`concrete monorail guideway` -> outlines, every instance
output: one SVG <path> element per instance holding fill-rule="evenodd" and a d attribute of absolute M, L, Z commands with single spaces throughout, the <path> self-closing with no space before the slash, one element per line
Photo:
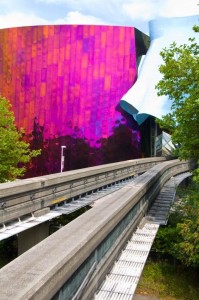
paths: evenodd
<path fill-rule="evenodd" d="M 81 194 L 77 199 L 73 199 L 69 202 L 65 201 L 59 205 L 55 205 L 50 211 L 50 212 L 38 217 L 33 214 L 24 218 L 19 218 L 10 223 L 4 225 L 2 229 L 0 229 L 0 241 L 10 237 L 31 228 L 40 224 L 51 220 L 64 214 L 67 215 L 86 206 L 92 206 L 93 203 L 101 199 L 105 196 L 114 192 L 122 188 L 124 185 L 129 183 L 134 180 L 135 176 L 132 176 L 121 181 L 112 183 L 112 184 L 101 188 L 97 190 L 82 196 Z"/>
<path fill-rule="evenodd" d="M 118 190 L 105 196 L 100 200 L 95 202 L 93 208 L 89 210 L 27 251 L 5 266 L 0 271 L 0 280 L 1 300 L 13 299 L 17 300 L 26 299 L 54 299 L 78 299 L 85 300 L 92 299 L 103 284 L 104 279 L 124 248 L 142 220 L 159 226 L 159 221 L 153 210 L 148 220 L 147 214 L 150 208 L 153 209 L 153 203 L 158 206 L 155 200 L 159 197 L 161 191 L 168 182 L 177 175 L 187 173 L 196 166 L 189 161 L 172 160 L 157 164 Z M 140 233 L 133 240 L 140 243 Z M 120 266 L 114 269 L 116 274 L 120 268 L 124 270 L 120 262 Z M 104 181 L 107 181 L 105 174 L 103 174 Z M 169 201 L 172 202 L 173 197 L 169 197 Z M 122 257 L 127 260 L 126 253 Z M 167 201 L 164 196 L 161 200 Z M 108 170 L 114 175 L 113 170 Z M 167 218 L 167 211 L 164 216 Z M 147 236 L 144 240 L 148 240 Z M 124 172 L 119 175 L 124 175 Z"/>
<path fill-rule="evenodd" d="M 174 201 L 177 187 L 181 181 L 192 175 L 190 172 L 186 172 L 171 178 L 163 187 L 154 202 L 149 211 L 140 223 L 125 247 L 122 251 L 109 273 L 107 275 L 102 285 L 95 295 L 93 300 L 110 300 L 114 299 L 127 300 L 132 300 L 134 294 L 148 256 L 154 240 L 160 225 L 166 225 L 168 218 L 170 209 Z"/>
<path fill-rule="evenodd" d="M 143 173 L 157 164 L 166 160 L 162 157 L 152 158 L 137 159 L 88 168 L 33 178 L 0 184 L 0 241 L 14 235 L 22 232 L 64 214 L 69 214 L 87 205 L 91 205 L 95 201 L 104 195 L 112 192 L 122 187 L 125 181 L 131 180 L 138 175 Z"/>

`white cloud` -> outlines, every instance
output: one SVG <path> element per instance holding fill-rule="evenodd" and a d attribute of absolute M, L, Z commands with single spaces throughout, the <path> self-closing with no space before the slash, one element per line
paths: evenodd
<path fill-rule="evenodd" d="M 23 26 L 36 25 L 57 24 L 105 24 L 103 20 L 100 19 L 90 15 L 84 15 L 77 11 L 70 11 L 66 16 L 66 17 L 53 20 L 46 20 L 48 19 L 41 18 L 33 14 L 27 14 L 19 12 L 15 12 L 9 13 L 5 15 L 0 15 L 0 28 L 6 28 Z"/>
<path fill-rule="evenodd" d="M 53 23 L 57 24 L 61 23 L 70 24 L 104 24 L 106 23 L 102 20 L 93 16 L 87 15 L 85 15 L 77 11 L 72 11 L 68 13 L 67 13 L 66 17 L 62 19 L 55 20 Z"/>
<path fill-rule="evenodd" d="M 181 1 L 183 0 L 167 0 L 162 11 L 162 16 L 165 17 L 178 17 L 194 15 L 198 15 L 199 13 L 199 7 L 198 3 L 199 3 L 197 0 Z"/>
<path fill-rule="evenodd" d="M 197 0 L 35 0 L 39 3 L 49 3 L 57 5 L 64 5 L 69 8 L 68 19 L 74 19 L 78 21 L 78 13 L 83 15 L 82 20 L 84 22 L 84 16 L 92 21 L 92 18 L 96 19 L 109 21 L 109 23 L 114 24 L 123 25 L 121 24 L 127 25 L 128 23 L 134 25 L 136 20 L 139 21 L 146 22 L 152 19 L 159 17 L 177 17 L 184 16 L 195 15 L 199 14 L 199 7 L 197 4 Z"/>
<path fill-rule="evenodd" d="M 49 22 L 45 19 L 35 16 L 37 15 L 31 14 L 26 14 L 19 12 L 12 12 L 5 15 L 0 15 L 0 28 L 6 28 L 22 26 L 48 24 Z"/>
<path fill-rule="evenodd" d="M 36 2 L 49 3 L 66 3 L 69 1 L 67 0 L 35 0 Z M 74 1 L 72 0 L 71 0 L 72 2 Z"/>
<path fill-rule="evenodd" d="M 190 1 L 182 0 L 141 0 L 143 1 L 136 0 L 132 0 L 127 3 L 124 3 L 122 6 L 124 13 L 132 19 L 139 19 L 147 21 L 158 17 L 177 17 L 195 15 L 199 14 L 199 7 L 196 0 L 188 0 Z"/>
<path fill-rule="evenodd" d="M 96 24 L 94 25 L 101 24 L 105 24 L 105 23 L 102 19 L 89 15 L 85 15 L 77 11 L 72 11 L 67 14 L 67 15 L 64 19 L 64 21 L 68 24 Z"/>
<path fill-rule="evenodd" d="M 57 24 L 61 23 L 66 24 L 105 24 L 134 26 L 142 31 L 147 32 L 148 28 L 148 21 L 158 17 L 173 17 L 193 15 L 199 14 L 199 7 L 197 4 L 198 0 L 27 0 L 0 0 L 0 8 L 1 12 L 0 19 L 0 28 L 19 26 L 46 24 Z"/>
<path fill-rule="evenodd" d="M 156 11 L 158 7 L 158 4 L 155 10 L 153 1 L 147 0 L 138 1 L 134 0 L 135 1 L 131 1 L 131 3 L 124 3 L 122 6 L 123 12 L 133 20 L 134 19 L 148 20 L 152 18 L 156 13 Z"/>
<path fill-rule="evenodd" d="M 35 0 L 35 2 L 50 3 L 54 3 L 69 4 L 73 5 L 84 4 L 88 2 L 93 3 L 93 0 Z M 101 2 L 99 1 L 103 2 L 105 0 L 96 0 L 94 1 Z"/>

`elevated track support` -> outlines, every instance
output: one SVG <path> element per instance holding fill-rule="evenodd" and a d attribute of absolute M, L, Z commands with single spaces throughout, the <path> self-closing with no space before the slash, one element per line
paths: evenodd
<path fill-rule="evenodd" d="M 31 299 L 53 300 L 60 299 L 80 299 L 84 300 L 91 299 L 100 286 L 112 265 L 143 218 L 164 185 L 170 178 L 178 174 L 187 172 L 194 167 L 190 162 L 186 161 L 173 160 L 160 163 L 138 177 L 132 182 L 115 192 L 106 196 L 91 209 L 76 219 L 23 254 L 0 270 L 0 280 L 1 300 L 16 299 L 14 300 Z"/>

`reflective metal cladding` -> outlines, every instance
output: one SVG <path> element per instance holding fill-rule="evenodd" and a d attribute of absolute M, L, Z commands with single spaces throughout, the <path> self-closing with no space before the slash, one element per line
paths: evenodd
<path fill-rule="evenodd" d="M 0 94 L 11 101 L 15 114 L 17 126 L 26 129 L 24 138 L 30 142 L 32 148 L 42 148 L 42 155 L 33 161 L 28 170 L 27 176 L 33 176 L 52 173 L 60 171 L 60 155 L 62 145 L 66 145 L 65 154 L 64 170 L 74 169 L 106 163 L 140 157 L 140 133 L 136 122 L 119 105 L 120 100 L 136 80 L 137 72 L 137 49 L 143 48 L 145 53 L 147 49 L 140 37 L 136 45 L 135 35 L 136 29 L 131 27 L 82 25 L 48 25 L 44 26 L 32 26 L 4 29 L 0 29 Z"/>
<path fill-rule="evenodd" d="M 199 16 L 189 16 L 191 17 L 168 18 L 162 18 L 150 21 L 149 26 L 150 37 L 151 43 L 146 55 L 142 62 L 136 83 L 122 97 L 120 104 L 123 109 L 135 117 L 133 118 L 140 124 L 150 115 L 159 118 L 171 111 L 171 103 L 167 96 L 158 96 L 155 87 L 161 78 L 161 75 L 159 71 L 159 67 L 163 62 L 162 58 L 160 55 L 161 50 L 166 47 L 168 48 L 171 43 L 175 41 L 178 45 L 188 43 L 188 38 L 196 36 L 196 33 L 192 30 L 193 26 L 198 24 Z"/>

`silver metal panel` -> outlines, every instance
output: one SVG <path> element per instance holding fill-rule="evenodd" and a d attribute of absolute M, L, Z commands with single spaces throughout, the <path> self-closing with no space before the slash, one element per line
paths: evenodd
<path fill-rule="evenodd" d="M 140 225 L 130 239 L 125 248 L 122 252 L 109 273 L 100 289 L 96 294 L 94 299 L 102 299 L 100 300 L 109 299 L 124 299 L 130 295 L 132 299 L 134 293 L 152 245 L 160 224 L 166 221 L 167 216 L 175 196 L 176 186 L 185 178 L 191 175 L 188 171 L 184 173 L 171 178 L 165 185 L 162 189 L 160 193 L 155 200 L 154 204 L 149 212 L 150 217 L 150 211 L 153 211 L 155 204 L 157 200 L 157 205 L 159 205 L 155 211 L 155 215 L 156 219 L 153 219 L 155 223 L 146 221 L 143 227 Z M 164 206 L 163 211 L 166 210 L 165 217 L 162 214 L 161 206 Z M 170 205 L 164 205 L 168 203 Z"/>
<path fill-rule="evenodd" d="M 107 276 L 99 291 L 96 294 L 94 300 L 116 299 L 132 299 L 134 294 L 140 277 L 149 253 L 151 247 L 154 239 L 160 225 L 156 224 L 146 223 L 142 228 L 138 228 L 128 243 L 111 270 Z"/>
<path fill-rule="evenodd" d="M 168 220 L 170 210 L 175 199 L 176 192 L 176 188 L 180 183 L 182 181 L 186 178 L 192 175 L 191 174 L 190 172 L 184 172 L 184 173 L 174 176 L 176 177 L 171 177 L 170 179 L 164 186 L 155 200 L 148 213 L 147 214 L 146 218 L 151 221 L 155 223 L 157 223 L 161 225 L 166 225 Z"/>
<path fill-rule="evenodd" d="M 198 42 L 198 38 L 196 34 L 192 29 L 195 24 L 198 24 L 198 15 L 193 16 L 173 18 L 160 18 L 149 22 L 150 39 L 151 41 L 150 46 L 144 59 L 136 82 L 127 92 L 122 98 L 120 104 L 123 109 L 132 115 L 140 125 L 149 115 L 160 118 L 171 111 L 171 102 L 167 96 L 158 96 L 155 87 L 162 77 L 161 73 L 159 71 L 159 66 L 164 63 L 160 53 L 164 47 L 168 48 L 172 42 L 176 42 L 178 44 L 182 44 L 187 43 L 189 37 L 196 37 L 196 42 Z"/>
<path fill-rule="evenodd" d="M 109 275 L 109 279 L 113 281 L 120 282 L 124 282 L 134 285 L 132 284 L 136 284 L 136 286 L 139 280 L 139 277 L 133 276 L 128 276 L 118 275 L 110 273 Z"/>
<path fill-rule="evenodd" d="M 0 240 L 2 240 L 10 237 L 28 229 L 38 225 L 42 223 L 52 219 L 56 217 L 61 215 L 62 214 L 56 211 L 51 211 L 51 212 L 45 215 L 38 217 L 32 217 L 28 218 L 24 221 L 21 221 L 20 219 L 17 221 L 12 222 L 12 224 L 11 225 L 7 225 L 0 229 Z"/>

